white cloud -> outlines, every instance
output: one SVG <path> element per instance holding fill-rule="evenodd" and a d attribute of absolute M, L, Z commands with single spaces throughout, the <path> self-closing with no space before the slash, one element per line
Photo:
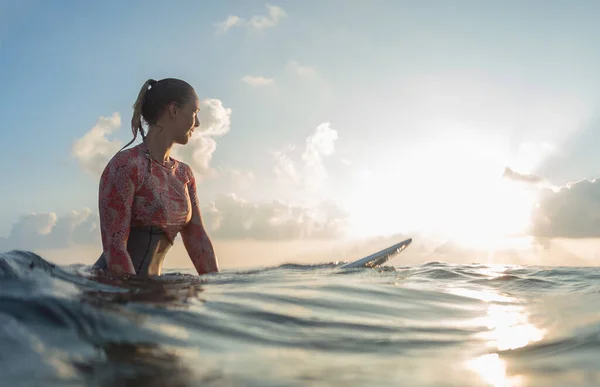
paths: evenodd
<path fill-rule="evenodd" d="M 300 183 L 300 179 L 295 166 L 289 155 L 295 148 L 294 146 L 289 146 L 281 151 L 272 152 L 273 159 L 274 163 L 273 170 L 275 174 L 278 181 L 285 182 L 290 182 L 296 184 Z"/>
<path fill-rule="evenodd" d="M 310 77 L 314 76 L 317 74 L 317 70 L 313 67 L 305 65 L 302 65 L 296 61 L 289 61 L 286 66 L 286 69 L 297 75 L 301 76 Z"/>
<path fill-rule="evenodd" d="M 172 154 L 173 157 L 189 165 L 195 173 L 197 173 L 204 177 L 213 177 L 217 175 L 217 171 L 213 169 L 210 165 L 212 158 L 217 146 L 216 142 L 212 137 L 195 133 L 185 146 L 173 149 Z"/>
<path fill-rule="evenodd" d="M 82 167 L 85 171 L 94 175 L 100 175 L 110 158 L 121 148 L 122 144 L 120 141 L 108 138 L 121 124 L 121 118 L 119 113 L 114 113 L 109 117 L 100 117 L 95 126 L 88 131 L 83 137 L 74 142 L 72 146 L 72 156 L 77 159 Z"/>
<path fill-rule="evenodd" d="M 545 238 L 583 238 L 600 237 L 600 178 L 592 180 L 583 180 L 569 184 L 556 190 L 550 189 L 545 189 L 541 192 L 539 202 L 533 213 L 531 231 L 533 236 Z"/>
<path fill-rule="evenodd" d="M 508 179 L 519 182 L 535 184 L 540 183 L 545 180 L 539 176 L 532 174 L 522 174 L 515 171 L 508 167 L 506 167 L 502 176 Z"/>
<path fill-rule="evenodd" d="M 216 24 L 218 34 L 224 34 L 230 29 L 234 27 L 243 23 L 245 21 L 239 17 L 234 15 L 230 15 L 222 22 Z"/>
<path fill-rule="evenodd" d="M 254 15 L 248 20 L 235 15 L 230 15 L 223 21 L 215 24 L 217 34 L 224 34 L 234 27 L 242 27 L 244 26 L 250 29 L 259 30 L 275 27 L 283 18 L 287 17 L 287 13 L 280 7 L 266 4 L 267 11 L 267 15 Z"/>
<path fill-rule="evenodd" d="M 234 194 L 219 195 L 203 212 L 204 221 L 211 236 L 223 239 L 293 240 L 298 239 L 312 239 L 335 238 L 343 235 L 347 224 L 348 216 L 335 202 L 325 201 L 314 206 L 304 206 L 287 204 L 281 201 L 261 202 L 252 203 L 244 200 Z"/>
<path fill-rule="evenodd" d="M 199 115 L 199 119 L 200 123 L 199 132 L 204 135 L 215 136 L 223 135 L 229 132 L 231 124 L 231 116 L 232 110 L 229 108 L 225 108 L 219 99 L 206 99 L 201 102 L 201 109 Z"/>
<path fill-rule="evenodd" d="M 197 173 L 205 177 L 213 176 L 217 173 L 210 165 L 212 158 L 217 146 L 215 139 L 213 137 L 221 136 L 229 132 L 231 127 L 231 116 L 232 110 L 223 106 L 222 101 L 215 99 L 205 99 L 201 101 L 201 106 L 199 115 L 200 127 L 194 133 L 187 144 L 183 146 L 173 148 L 172 155 L 175 158 L 189 165 Z"/>
<path fill-rule="evenodd" d="M 305 148 L 300 157 L 301 169 L 299 173 L 295 163 L 292 159 L 292 154 L 296 148 L 295 146 L 289 146 L 280 151 L 272 152 L 274 164 L 273 170 L 279 183 L 287 184 L 292 183 L 301 185 L 309 189 L 314 189 L 319 188 L 328 175 L 323 164 L 323 157 L 332 155 L 335 151 L 335 142 L 338 138 L 338 132 L 331 128 L 330 123 L 326 122 L 321 124 L 316 128 L 315 132 L 306 139 Z"/>
<path fill-rule="evenodd" d="M 254 87 L 267 86 L 273 85 L 276 81 L 272 78 L 268 78 L 261 76 L 256 76 L 248 75 L 241 78 L 242 81 Z"/>
<path fill-rule="evenodd" d="M 270 28 L 276 26 L 283 18 L 287 17 L 287 14 L 281 7 L 269 5 L 266 5 L 268 12 L 268 16 L 260 15 L 256 15 L 251 18 L 248 24 L 253 28 L 258 30 L 266 28 Z"/>
<path fill-rule="evenodd" d="M 54 212 L 38 213 L 33 213 L 25 215 L 16 223 L 14 224 L 8 237 L 0 239 L 0 251 L 15 249 L 33 250 L 43 248 L 59 248 L 66 247 L 78 244 L 86 244 L 99 243 L 100 239 L 100 235 L 98 227 L 99 222 L 97 215 L 94 215 L 90 209 L 86 208 L 80 211 L 72 211 L 60 217 Z"/>
<path fill-rule="evenodd" d="M 337 131 L 330 128 L 330 123 L 321 123 L 316 129 L 315 133 L 308 137 L 306 141 L 306 148 L 302 158 L 305 163 L 305 174 L 308 180 L 318 184 L 318 183 L 326 178 L 327 174 L 322 162 L 322 156 L 329 156 L 333 154 L 335 150 L 334 144 L 338 137 Z"/>

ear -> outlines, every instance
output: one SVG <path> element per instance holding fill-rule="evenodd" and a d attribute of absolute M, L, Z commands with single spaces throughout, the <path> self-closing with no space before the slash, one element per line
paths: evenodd
<path fill-rule="evenodd" d="M 173 102 L 171 103 L 169 103 L 166 107 L 166 111 L 168 115 L 171 119 L 175 119 L 177 111 L 177 107 L 175 103 Z"/>

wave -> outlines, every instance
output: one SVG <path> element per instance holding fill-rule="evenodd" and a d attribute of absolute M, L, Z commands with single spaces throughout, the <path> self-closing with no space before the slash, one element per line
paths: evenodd
<path fill-rule="evenodd" d="M 29 251 L 14 251 L 0 254 L 0 342 L 0 370 L 7 385 L 45 384 L 114 386 L 135 384 L 152 385 L 304 385 L 308 383 L 376 385 L 481 385 L 481 378 L 471 372 L 453 379 L 431 374 L 433 365 L 462 369 L 467 359 L 492 353 L 507 362 L 506 374 L 521 374 L 548 384 L 561 382 L 560 373 L 582 375 L 597 371 L 596 359 L 600 351 L 600 306 L 597 300 L 600 271 L 595 268 L 556 268 L 429 262 L 422 265 L 342 270 L 340 262 L 305 265 L 290 264 L 246 270 L 230 270 L 198 277 L 189 270 L 169 270 L 161 277 L 125 279 L 93 271 L 89 265 L 58 266 Z"/>

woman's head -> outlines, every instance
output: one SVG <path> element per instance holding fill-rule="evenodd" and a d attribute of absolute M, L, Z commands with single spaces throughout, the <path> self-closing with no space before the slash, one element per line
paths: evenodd
<path fill-rule="evenodd" d="M 172 78 L 166 78 L 158 81 L 150 79 L 144 83 L 133 106 L 134 111 L 131 123 L 134 140 L 137 136 L 138 130 L 145 139 L 145 134 L 142 125 L 142 118 L 149 126 L 158 126 L 168 134 L 175 143 L 186 144 L 194 128 L 199 125 L 197 114 L 201 104 L 193 87 L 183 80 Z"/>

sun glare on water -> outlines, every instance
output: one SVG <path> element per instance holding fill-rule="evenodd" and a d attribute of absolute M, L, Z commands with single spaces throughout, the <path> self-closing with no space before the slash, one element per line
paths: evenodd
<path fill-rule="evenodd" d="M 517 349 L 542 340 L 546 334 L 546 330 L 539 328 L 529 321 L 529 314 L 525 307 L 517 302 L 512 304 L 506 302 L 497 304 L 492 302 L 487 293 L 482 300 L 489 303 L 486 317 L 477 318 L 472 321 L 476 326 L 484 326 L 488 330 L 479 335 L 493 352 L 475 357 L 467 361 L 465 366 L 480 376 L 489 386 L 498 387 L 518 387 L 526 385 L 524 378 L 520 375 L 511 375 L 508 371 L 508 363 L 495 351 L 501 351 Z M 519 301 L 515 299 L 513 302 Z"/>

